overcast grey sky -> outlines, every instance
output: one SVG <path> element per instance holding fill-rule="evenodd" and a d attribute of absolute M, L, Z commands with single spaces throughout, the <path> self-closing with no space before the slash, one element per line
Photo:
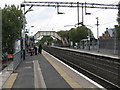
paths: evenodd
<path fill-rule="evenodd" d="M 26 28 L 29 29 L 30 29 L 30 34 L 34 35 L 36 32 L 41 30 L 44 31 L 48 30 L 52 31 L 69 30 L 75 26 L 64 27 L 64 26 L 69 25 L 75 25 L 77 22 L 77 9 L 75 8 L 59 8 L 60 12 L 64 12 L 66 14 L 58 15 L 57 13 L 57 9 L 53 7 L 33 7 L 32 9 L 35 11 L 28 12 L 26 15 L 27 23 Z M 92 13 L 92 15 L 84 15 L 84 24 L 88 26 L 93 32 L 95 37 L 97 37 L 96 32 L 97 34 L 97 28 L 95 24 L 97 23 L 96 17 L 100 18 L 99 19 L 99 33 L 100 37 L 102 34 L 106 29 L 107 28 L 113 28 L 117 23 L 116 18 L 117 20 L 117 16 L 118 10 L 114 10 L 94 9 L 89 9 L 88 7 L 87 12 Z M 116 4 L 120 1 L 118 0 L 25 0 L 28 1 L 54 1 L 63 2 L 80 2 L 85 3 L 83 2 L 92 3 L 109 4 Z M 0 7 L 2 7 L 3 8 L 5 4 L 11 5 L 10 4 L 20 5 L 24 0 L 1 0 L 0 3 Z M 82 11 L 80 7 L 80 22 L 82 21 L 81 18 L 82 17 L 81 12 Z M 32 28 L 30 28 L 30 26 L 35 26 Z M 32 32 L 34 33 L 31 33 Z"/>

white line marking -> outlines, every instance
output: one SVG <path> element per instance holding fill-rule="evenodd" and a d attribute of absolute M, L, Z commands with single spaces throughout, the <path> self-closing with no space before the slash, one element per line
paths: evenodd
<path fill-rule="evenodd" d="M 57 60 L 57 61 L 61 63 L 73 71 L 87 80 L 95 85 L 99 88 L 101 88 L 106 89 L 104 87 L 92 80 L 81 73 L 80 73 L 76 70 L 66 64 L 58 59 L 58 58 L 55 57 L 45 51 L 44 52 L 46 53 Z"/>
<path fill-rule="evenodd" d="M 33 67 L 29 66 L 29 67 L 25 67 L 23 68 L 30 69 Z"/>
<path fill-rule="evenodd" d="M 42 74 L 39 63 L 38 64 L 38 60 L 34 60 L 33 62 L 34 66 L 34 82 L 35 88 L 44 88 L 46 90 L 46 87 Z"/>

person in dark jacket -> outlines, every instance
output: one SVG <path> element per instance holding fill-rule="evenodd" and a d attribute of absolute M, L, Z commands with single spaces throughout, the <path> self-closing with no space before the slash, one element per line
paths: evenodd
<path fill-rule="evenodd" d="M 35 55 L 37 55 L 37 48 L 38 47 L 34 46 Z"/>
<path fill-rule="evenodd" d="M 41 54 L 42 50 L 42 45 L 40 43 L 38 52 Z"/>

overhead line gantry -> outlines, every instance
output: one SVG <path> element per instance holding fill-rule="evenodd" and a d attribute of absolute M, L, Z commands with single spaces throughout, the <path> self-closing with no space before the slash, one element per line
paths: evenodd
<path fill-rule="evenodd" d="M 84 19 L 83 10 L 85 7 L 85 15 L 87 15 L 91 14 L 86 12 L 86 8 L 91 8 L 106 9 L 118 9 L 118 5 L 116 4 L 104 4 L 92 3 L 88 3 L 84 2 L 86 3 L 74 2 L 48 2 L 44 1 L 46 2 L 42 1 L 25 1 L 21 4 L 22 5 L 20 6 L 25 8 L 25 6 L 30 6 L 30 7 L 25 13 L 34 6 L 49 7 L 53 7 L 57 8 L 57 13 L 60 14 L 65 14 L 61 12 L 59 12 L 59 7 L 66 7 L 73 8 L 77 8 L 78 18 L 78 23 L 74 25 L 79 25 L 77 26 L 81 25 L 79 24 L 84 25 Z M 82 9 L 82 22 L 79 22 L 79 7 L 83 8 Z"/>
<path fill-rule="evenodd" d="M 57 7 L 59 4 L 59 7 L 71 7 L 75 8 L 73 7 L 78 7 L 78 2 L 40 2 L 30 1 L 26 1 L 24 2 L 20 5 L 25 6 L 36 6 L 49 7 Z M 118 9 L 118 5 L 116 4 L 102 4 L 92 3 L 88 3 L 84 2 L 86 3 L 80 3 L 79 1 L 79 7 L 92 8 L 106 9 Z"/>

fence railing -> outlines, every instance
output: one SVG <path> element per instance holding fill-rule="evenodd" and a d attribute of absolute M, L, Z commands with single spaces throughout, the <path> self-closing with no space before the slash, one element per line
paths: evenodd
<path fill-rule="evenodd" d="M 14 54 L 13 65 L 13 72 L 21 62 L 22 60 L 21 55 L 21 51 L 18 52 Z"/>
<path fill-rule="evenodd" d="M 107 40 L 104 40 L 100 39 L 99 41 L 99 45 L 98 45 L 97 41 L 86 41 L 78 43 L 78 45 L 76 47 L 79 49 L 93 51 L 98 51 L 98 48 L 100 53 L 104 53 L 110 55 L 108 54 L 113 55 L 118 55 L 120 58 L 120 40 L 111 39 Z M 99 48 L 97 47 L 99 46 Z"/>

